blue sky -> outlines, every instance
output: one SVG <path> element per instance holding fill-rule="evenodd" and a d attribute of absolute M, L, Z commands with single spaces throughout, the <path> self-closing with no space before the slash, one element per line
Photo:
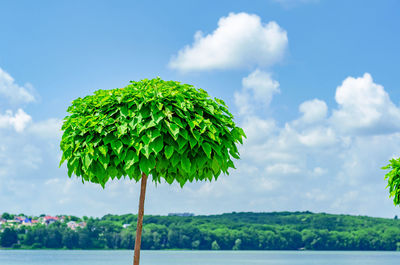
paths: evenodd
<path fill-rule="evenodd" d="M 209 91 L 211 95 L 224 99 L 249 137 L 241 149 L 242 159 L 237 164 L 237 170 L 213 183 L 194 183 L 180 190 L 179 185 L 150 187 L 146 204 L 146 212 L 156 214 L 185 211 L 203 214 L 236 211 L 262 211 L 303 210 L 391 217 L 399 212 L 388 197 L 381 167 L 389 158 L 400 155 L 400 82 L 398 78 L 400 55 L 398 50 L 400 39 L 398 32 L 400 3 L 396 1 L 262 0 L 258 1 L 74 1 L 55 2 L 5 1 L 0 8 L 0 177 L 0 211 L 33 213 L 62 213 L 85 215 L 136 212 L 139 186 L 132 181 L 112 182 L 105 189 L 68 178 L 64 167 L 58 168 L 59 156 L 60 125 L 67 107 L 74 98 L 84 96 L 96 90 L 123 87 L 131 80 L 160 76 L 164 79 L 186 82 Z"/>

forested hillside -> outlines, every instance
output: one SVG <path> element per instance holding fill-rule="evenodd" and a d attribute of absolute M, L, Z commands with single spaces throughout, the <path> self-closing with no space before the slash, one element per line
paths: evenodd
<path fill-rule="evenodd" d="M 142 243 L 142 249 L 159 249 L 240 250 L 296 250 L 300 249 L 317 250 L 400 250 L 400 220 L 394 219 L 375 218 L 362 216 L 336 215 L 320 213 L 316 214 L 309 212 L 275 212 L 273 213 L 232 213 L 219 215 L 201 216 L 145 216 Z M 132 249 L 134 245 L 134 240 L 136 225 L 136 216 L 131 214 L 124 215 L 106 215 L 101 218 L 80 218 L 68 216 L 64 222 L 57 222 L 47 225 L 40 224 L 33 226 L 19 226 L 4 228 L 0 236 L 0 242 L 3 247 L 26 248 L 57 248 L 80 249 Z M 87 226 L 71 229 L 67 226 L 68 220 L 84 221 Z"/>

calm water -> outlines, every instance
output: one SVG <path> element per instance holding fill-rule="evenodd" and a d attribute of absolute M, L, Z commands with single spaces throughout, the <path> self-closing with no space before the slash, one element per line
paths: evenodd
<path fill-rule="evenodd" d="M 306 252 L 284 251 L 220 251 L 218 252 L 206 251 L 142 251 L 141 258 L 141 265 L 248 265 L 259 265 L 263 264 L 268 265 L 371 265 L 400 265 L 400 252 Z M 45 265 L 49 264 L 56 265 L 119 265 L 132 264 L 133 251 L 79 251 L 57 250 L 0 250 L 0 265 Z"/>

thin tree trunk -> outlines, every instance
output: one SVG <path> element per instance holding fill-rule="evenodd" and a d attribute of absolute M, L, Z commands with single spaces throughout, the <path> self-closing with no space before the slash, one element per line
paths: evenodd
<path fill-rule="evenodd" d="M 147 175 L 144 173 L 142 173 L 141 183 L 141 187 L 139 203 L 138 217 L 137 224 L 136 238 L 135 242 L 134 255 L 134 260 L 133 264 L 135 265 L 139 265 L 140 256 L 141 238 L 143 222 L 144 209 L 144 205 L 146 189 L 147 179 Z"/>

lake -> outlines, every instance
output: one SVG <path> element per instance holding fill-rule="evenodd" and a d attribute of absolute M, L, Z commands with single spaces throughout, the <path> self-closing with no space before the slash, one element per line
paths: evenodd
<path fill-rule="evenodd" d="M 372 252 L 368 251 L 362 252 L 322 251 L 318 252 L 314 251 L 141 251 L 141 265 L 248 265 L 321 265 L 396 265 L 400 264 L 400 252 Z M 91 251 L 79 250 L 0 250 L 0 264 L 3 265 L 69 265 L 119 265 L 132 264 L 132 259 L 133 251 L 124 251 L 114 250 L 107 251 L 95 250 Z"/>

